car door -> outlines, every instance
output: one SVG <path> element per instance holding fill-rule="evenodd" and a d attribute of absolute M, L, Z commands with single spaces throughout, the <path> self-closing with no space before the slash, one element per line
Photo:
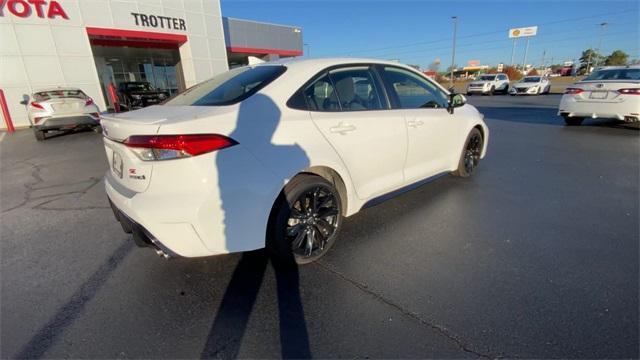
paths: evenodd
<path fill-rule="evenodd" d="M 456 151 L 452 151 L 462 129 L 455 116 L 447 112 L 448 96 L 441 88 L 424 77 L 410 70 L 392 66 L 381 66 L 380 70 L 393 108 L 402 109 L 407 127 L 408 141 L 407 155 L 404 170 L 405 180 L 409 183 L 435 175 L 451 168 L 453 156 L 460 156 Z"/>
<path fill-rule="evenodd" d="M 332 69 L 324 73 L 303 91 L 308 104 L 313 121 L 340 156 L 347 167 L 359 198 L 366 199 L 383 194 L 399 187 L 404 183 L 403 170 L 407 148 L 407 137 L 403 113 L 390 110 L 380 82 L 369 66 L 352 66 Z"/>

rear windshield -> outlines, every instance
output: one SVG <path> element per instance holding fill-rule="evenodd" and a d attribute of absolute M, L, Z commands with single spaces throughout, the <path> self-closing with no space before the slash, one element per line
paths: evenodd
<path fill-rule="evenodd" d="M 287 69 L 283 66 L 270 66 L 241 67 L 223 73 L 195 86 L 165 103 L 165 105 L 171 105 L 176 106 L 183 105 L 206 106 L 217 106 L 234 104 L 249 97 L 278 77 Z"/>
<path fill-rule="evenodd" d="M 523 82 L 528 83 L 526 82 L 535 83 L 540 82 L 541 78 L 539 77 L 525 77 L 523 81 Z"/>
<path fill-rule="evenodd" d="M 50 99 L 65 98 L 87 99 L 89 97 L 80 90 L 54 90 L 50 91 L 45 91 L 34 93 L 33 97 L 35 101 L 40 102 L 50 100 Z"/>
<path fill-rule="evenodd" d="M 594 72 L 582 81 L 595 80 L 640 80 L 640 68 L 622 68 L 620 69 L 606 69 L 598 70 Z"/>

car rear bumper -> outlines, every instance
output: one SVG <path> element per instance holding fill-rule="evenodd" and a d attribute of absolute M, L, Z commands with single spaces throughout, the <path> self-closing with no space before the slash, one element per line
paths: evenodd
<path fill-rule="evenodd" d="M 150 244 L 170 256 L 199 257 L 254 250 L 265 247 L 266 227 L 270 211 L 282 184 L 251 155 L 239 145 L 221 151 L 183 159 L 153 162 L 153 168 L 148 187 L 144 191 L 137 192 L 125 187 L 110 169 L 105 176 L 105 190 L 116 211 L 116 216 L 126 230 L 131 222 L 131 233 L 145 246 Z M 123 169 L 126 177 L 129 169 Z"/>
<path fill-rule="evenodd" d="M 640 98 L 622 102 L 583 101 L 578 101 L 564 94 L 559 106 L 558 115 L 562 116 L 611 119 L 629 122 L 640 122 Z"/>
<path fill-rule="evenodd" d="M 76 115 L 60 117 L 46 117 L 39 121 L 39 123 L 33 126 L 39 130 L 50 130 L 64 128 L 71 128 L 79 126 L 95 126 L 99 125 L 99 117 L 94 117 L 89 114 L 85 115 Z"/>

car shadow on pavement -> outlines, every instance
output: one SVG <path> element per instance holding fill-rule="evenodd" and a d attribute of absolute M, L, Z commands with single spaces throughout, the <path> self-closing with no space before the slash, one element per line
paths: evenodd
<path fill-rule="evenodd" d="M 86 304 L 92 300 L 107 280 L 132 249 L 134 245 L 132 241 L 124 241 L 109 257 L 78 289 L 71 297 L 55 314 L 52 318 L 33 335 L 29 341 L 14 357 L 20 359 L 27 358 L 32 359 L 41 358 L 55 344 L 57 340 L 64 332 L 82 313 Z"/>
<path fill-rule="evenodd" d="M 271 259 L 264 250 L 244 253 L 235 270 L 225 292 L 201 354 L 201 358 L 221 357 L 226 358 L 237 358 L 249 319 L 262 283 L 268 263 L 272 262 L 277 284 L 281 354 L 281 358 L 311 358 L 309 341 L 303 308 L 300 296 L 298 267 L 293 260 L 285 261 Z M 240 143 L 251 144 L 251 149 L 260 153 L 263 160 L 289 164 L 295 164 L 296 168 L 305 169 L 309 164 L 309 160 L 304 150 L 298 144 L 273 144 L 272 139 L 280 122 L 281 112 L 271 98 L 261 94 L 256 94 L 241 103 L 235 127 L 229 136 Z M 237 244 L 256 234 L 252 226 L 261 222 L 259 218 L 252 218 L 271 210 L 272 200 L 266 200 L 270 203 L 265 207 L 262 193 L 256 189 L 244 187 L 238 180 L 238 157 L 234 152 L 222 150 L 217 154 L 216 163 L 218 174 L 218 184 L 224 217 L 224 228 L 226 242 Z M 264 247 L 266 231 L 260 231 L 260 244 Z M 265 169 L 278 164 L 266 164 Z M 247 246 L 256 246 L 254 242 L 249 242 Z M 249 169 L 246 176 L 252 176 Z M 254 198 L 258 201 L 244 201 Z"/>

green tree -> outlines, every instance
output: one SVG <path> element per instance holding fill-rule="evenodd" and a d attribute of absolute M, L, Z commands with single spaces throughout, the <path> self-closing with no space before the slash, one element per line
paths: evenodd
<path fill-rule="evenodd" d="M 607 57 L 605 61 L 605 65 L 612 65 L 610 66 L 617 65 L 627 65 L 629 56 L 628 54 L 621 50 L 615 50 Z"/>
<path fill-rule="evenodd" d="M 580 61 L 579 74 L 585 74 L 589 73 L 591 69 L 596 63 L 601 64 L 603 63 L 604 57 L 596 51 L 592 49 L 588 49 L 582 52 L 582 56 L 580 57 Z"/>

